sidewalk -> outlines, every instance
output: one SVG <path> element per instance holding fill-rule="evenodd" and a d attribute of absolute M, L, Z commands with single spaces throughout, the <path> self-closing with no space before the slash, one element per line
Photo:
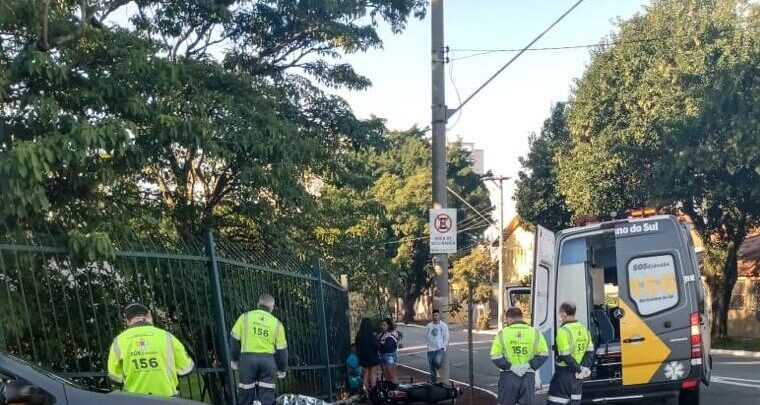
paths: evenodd
<path fill-rule="evenodd" d="M 456 404 L 461 405 L 496 405 L 496 398 L 488 392 L 476 388 L 472 392 L 473 398 L 471 403 L 469 399 L 469 394 L 470 390 L 466 384 L 454 384 L 462 390 L 462 396 L 456 400 Z M 402 383 L 423 382 L 428 380 L 429 375 L 403 365 L 399 365 L 398 372 L 399 382 Z"/>

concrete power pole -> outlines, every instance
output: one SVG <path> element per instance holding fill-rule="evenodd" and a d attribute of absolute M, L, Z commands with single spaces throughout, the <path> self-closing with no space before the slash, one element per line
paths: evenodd
<path fill-rule="evenodd" d="M 499 177 L 488 177 L 483 180 L 491 180 L 499 188 L 500 194 L 499 206 L 498 239 L 498 247 L 499 251 L 498 256 L 498 285 L 497 308 L 498 312 L 497 317 L 498 328 L 501 329 L 503 326 L 503 320 L 505 308 L 504 262 L 504 242 L 503 238 L 504 228 L 504 195 L 503 182 L 510 179 L 510 177 L 501 176 Z"/>
<path fill-rule="evenodd" d="M 498 284 L 499 288 L 498 311 L 498 327 L 500 331 L 503 327 L 503 324 L 505 307 L 504 303 L 505 299 L 504 272 L 504 217 L 503 213 L 504 209 L 504 200 L 503 182 L 502 178 L 499 178 L 500 201 L 499 220 L 499 244 L 498 267 Z"/>
<path fill-rule="evenodd" d="M 432 77 L 432 191 L 433 198 L 432 203 L 434 209 L 447 208 L 447 192 L 446 125 L 448 112 L 445 100 L 445 57 L 443 0 L 431 0 L 431 31 L 432 59 L 431 63 Z M 441 311 L 442 319 L 447 323 L 449 309 L 448 254 L 435 254 L 433 258 L 435 274 L 434 306 Z M 445 384 L 449 383 L 449 365 L 448 356 L 444 355 L 439 374 L 439 380 Z"/>

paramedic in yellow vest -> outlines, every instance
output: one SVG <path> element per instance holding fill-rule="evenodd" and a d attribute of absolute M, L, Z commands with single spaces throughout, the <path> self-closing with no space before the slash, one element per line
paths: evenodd
<path fill-rule="evenodd" d="M 498 332 L 493 342 L 490 353 L 492 361 L 501 371 L 498 386 L 498 405 L 532 404 L 535 394 L 535 373 L 548 358 L 549 353 L 546 341 L 542 334 L 533 327 L 526 324 L 523 320 L 521 308 L 513 307 L 506 310 L 507 326 Z"/>
<path fill-rule="evenodd" d="M 152 316 L 148 308 L 141 304 L 135 303 L 124 308 L 124 316 L 127 329 L 115 338 L 111 346 L 108 361 L 108 374 L 113 381 L 123 386 L 124 390 L 130 393 L 165 397 L 176 396 L 178 392 L 178 376 L 184 376 L 192 372 L 194 365 L 181 342 L 170 333 L 154 326 Z"/>
<path fill-rule="evenodd" d="M 594 359 L 594 348 L 590 333 L 587 328 L 575 319 L 576 305 L 572 302 L 565 302 L 560 305 L 559 314 L 562 324 L 557 333 L 556 340 L 557 362 L 554 375 L 550 384 L 547 404 L 581 404 L 582 394 L 582 380 L 589 378 L 591 374 L 590 367 Z"/>
<path fill-rule="evenodd" d="M 259 297 L 258 309 L 244 314 L 239 317 L 231 332 L 232 368 L 239 370 L 238 399 L 238 405 L 250 405 L 257 401 L 264 405 L 273 405 L 275 400 L 275 373 L 278 379 L 285 378 L 287 367 L 287 347 L 285 331 L 281 322 L 271 314 L 275 305 L 275 299 L 270 294 L 264 294 Z"/>

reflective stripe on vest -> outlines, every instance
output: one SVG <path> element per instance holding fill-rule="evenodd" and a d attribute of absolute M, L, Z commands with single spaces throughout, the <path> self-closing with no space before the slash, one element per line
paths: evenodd
<path fill-rule="evenodd" d="M 245 347 L 246 339 L 249 334 L 249 312 L 246 312 L 243 316 L 243 335 L 240 340 L 241 342 L 241 351 L 245 351 L 246 345 Z"/>
<path fill-rule="evenodd" d="M 166 375 L 170 380 L 174 377 L 175 373 L 174 369 L 175 363 L 174 357 L 173 342 L 173 338 L 172 333 L 166 332 L 166 342 L 167 346 L 166 351 L 166 360 L 167 364 L 166 369 Z"/>

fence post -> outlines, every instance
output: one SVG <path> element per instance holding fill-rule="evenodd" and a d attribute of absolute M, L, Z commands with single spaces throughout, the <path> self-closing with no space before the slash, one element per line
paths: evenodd
<path fill-rule="evenodd" d="M 224 379 L 229 391 L 230 404 L 237 404 L 236 389 L 233 372 L 231 365 L 231 355 L 229 343 L 229 334 L 225 317 L 223 294 L 214 238 L 213 231 L 208 230 L 206 234 L 206 247 L 209 258 L 209 266 L 211 286 L 214 310 L 214 315 L 217 325 L 218 338 L 221 344 L 221 362 L 226 371 Z"/>
<path fill-rule="evenodd" d="M 333 396 L 333 388 L 331 371 L 329 353 L 329 344 L 327 332 L 327 326 L 322 271 L 319 259 L 315 258 L 312 262 L 313 271 L 316 278 L 316 292 L 317 314 L 319 324 L 320 344 L 320 350 L 322 354 L 322 360 L 325 366 L 324 390 L 328 395 L 328 400 L 332 400 Z"/>

